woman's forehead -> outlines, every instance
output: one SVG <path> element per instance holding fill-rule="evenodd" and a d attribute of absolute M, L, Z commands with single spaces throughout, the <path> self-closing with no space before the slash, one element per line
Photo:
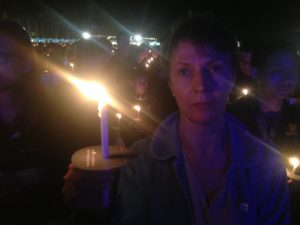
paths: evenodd
<path fill-rule="evenodd" d="M 178 43 L 174 49 L 171 54 L 170 60 L 172 61 L 185 60 L 195 60 L 201 58 L 213 59 L 218 60 L 226 61 L 230 59 L 231 59 L 231 54 L 227 53 L 223 53 L 215 51 L 211 45 L 207 44 L 202 44 L 204 45 L 198 44 L 194 44 L 193 42 L 189 41 L 182 41 Z"/>

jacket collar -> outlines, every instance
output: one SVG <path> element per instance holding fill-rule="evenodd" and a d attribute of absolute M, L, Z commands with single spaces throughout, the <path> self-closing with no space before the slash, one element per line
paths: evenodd
<path fill-rule="evenodd" d="M 178 129 L 179 123 L 179 114 L 180 113 L 176 112 L 169 116 L 163 121 L 155 132 L 152 138 L 151 147 L 151 153 L 153 157 L 159 160 L 166 160 L 173 157 L 177 157 L 182 150 L 181 146 L 182 146 L 180 138 Z"/>
<path fill-rule="evenodd" d="M 226 113 L 225 115 L 229 139 L 231 160 L 234 165 L 240 167 L 250 167 L 255 165 L 259 163 L 262 159 L 262 152 L 267 148 L 273 151 L 275 150 L 272 147 L 264 143 L 257 138 L 250 134 L 250 132 L 235 118 L 229 113 Z M 180 138 L 178 129 L 179 121 L 179 114 L 180 113 L 176 112 L 167 117 L 161 124 L 153 135 L 151 143 L 151 153 L 154 158 L 158 160 L 166 160 L 174 157 L 178 158 L 182 151 L 182 144 Z"/>

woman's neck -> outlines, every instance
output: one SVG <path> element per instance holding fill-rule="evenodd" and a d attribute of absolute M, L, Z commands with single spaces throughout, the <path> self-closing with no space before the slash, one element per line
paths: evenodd
<path fill-rule="evenodd" d="M 179 128 L 181 139 L 183 145 L 184 151 L 188 153 L 189 155 L 198 159 L 205 158 L 210 159 L 214 158 L 223 157 L 224 152 L 226 145 L 226 130 L 225 121 L 224 117 L 222 117 L 209 124 L 195 123 L 184 118 L 180 118 Z"/>

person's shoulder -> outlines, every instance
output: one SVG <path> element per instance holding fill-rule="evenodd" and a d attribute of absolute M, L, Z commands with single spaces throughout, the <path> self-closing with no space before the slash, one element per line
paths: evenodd
<path fill-rule="evenodd" d="M 150 155 L 156 154 L 154 152 L 153 154 L 153 149 L 158 149 L 162 150 L 163 153 L 164 151 L 166 146 L 170 146 L 169 145 L 174 143 L 173 139 L 176 135 L 178 120 L 178 113 L 176 112 L 170 115 L 161 122 L 156 130 L 152 136 L 139 140 L 132 144 L 131 149 L 133 151 L 139 155 L 144 156 L 151 157 Z"/>
<path fill-rule="evenodd" d="M 150 138 L 152 137 L 148 137 L 141 139 L 133 143 L 131 147 L 130 148 L 133 152 L 139 155 L 143 154 L 144 155 L 148 153 L 149 153 L 152 139 Z"/>

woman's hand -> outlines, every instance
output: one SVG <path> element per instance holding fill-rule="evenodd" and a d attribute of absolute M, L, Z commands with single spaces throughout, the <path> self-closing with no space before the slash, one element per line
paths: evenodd
<path fill-rule="evenodd" d="M 114 197 L 116 188 L 118 182 L 114 182 L 119 178 L 115 175 L 120 171 L 113 170 L 105 171 L 88 171 L 77 169 L 74 165 L 70 164 L 67 172 L 63 179 L 64 179 L 63 193 L 64 195 L 65 201 L 70 207 L 78 209 L 105 208 L 109 207 L 113 202 Z"/>

